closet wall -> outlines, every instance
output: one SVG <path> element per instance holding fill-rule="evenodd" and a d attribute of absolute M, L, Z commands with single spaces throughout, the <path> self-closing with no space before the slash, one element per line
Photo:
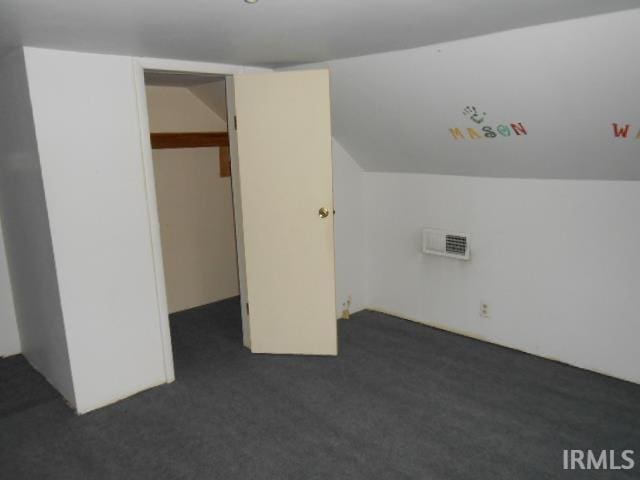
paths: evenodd
<path fill-rule="evenodd" d="M 153 149 L 153 158 L 168 304 L 171 313 L 239 295 L 231 186 L 230 177 L 221 177 L 219 167 L 219 150 L 216 146 L 204 148 Z M 227 131 L 226 120 L 210 108 L 187 87 L 147 86 L 147 97 L 151 133 L 178 132 Z M 219 97 L 225 87 L 224 80 L 194 87 L 202 98 Z M 201 92 L 207 92 L 211 95 L 206 96 Z"/>

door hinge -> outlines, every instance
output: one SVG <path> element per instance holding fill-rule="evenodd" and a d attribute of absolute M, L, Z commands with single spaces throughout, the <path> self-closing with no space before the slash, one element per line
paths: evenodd
<path fill-rule="evenodd" d="M 237 122 L 237 117 L 238 116 L 234 115 L 234 130 L 237 130 L 238 123 Z"/>
<path fill-rule="evenodd" d="M 246 306 L 246 314 L 249 315 L 250 315 L 249 303 L 247 301 Z"/>

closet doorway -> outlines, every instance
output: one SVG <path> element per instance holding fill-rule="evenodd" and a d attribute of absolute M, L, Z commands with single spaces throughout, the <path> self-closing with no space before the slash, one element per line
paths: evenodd
<path fill-rule="evenodd" d="M 225 76 L 183 74 L 149 71 L 144 75 L 156 195 L 168 309 L 170 314 L 209 304 L 239 295 L 238 273 L 227 121 Z"/>

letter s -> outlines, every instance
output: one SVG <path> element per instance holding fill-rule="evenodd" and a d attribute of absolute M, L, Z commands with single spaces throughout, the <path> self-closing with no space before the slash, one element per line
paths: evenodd
<path fill-rule="evenodd" d="M 498 135 L 492 130 L 492 128 L 488 126 L 486 126 L 482 128 L 482 131 L 485 133 L 485 137 L 488 138 L 494 138 Z"/>
<path fill-rule="evenodd" d="M 635 464 L 635 460 L 631 457 L 635 454 L 633 450 L 624 450 L 621 455 L 622 459 L 626 462 L 626 465 L 622 465 L 622 469 L 626 470 L 630 470 L 634 468 Z"/>

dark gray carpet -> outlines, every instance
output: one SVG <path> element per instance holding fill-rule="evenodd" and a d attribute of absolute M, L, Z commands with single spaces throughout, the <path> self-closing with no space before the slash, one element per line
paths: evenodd
<path fill-rule="evenodd" d="M 363 312 L 340 324 L 340 357 L 330 358 L 252 355 L 242 347 L 238 300 L 232 299 L 172 316 L 172 327 L 177 381 L 78 418 L 52 389 L 20 356 L 0 361 L 0 478 L 5 479 L 297 479 L 480 479 L 539 480 L 553 478 L 599 479 L 640 478 L 640 465 L 632 471 L 562 472 L 562 449 L 633 449 L 640 464 L 640 386 L 620 381 L 376 313 Z"/>

